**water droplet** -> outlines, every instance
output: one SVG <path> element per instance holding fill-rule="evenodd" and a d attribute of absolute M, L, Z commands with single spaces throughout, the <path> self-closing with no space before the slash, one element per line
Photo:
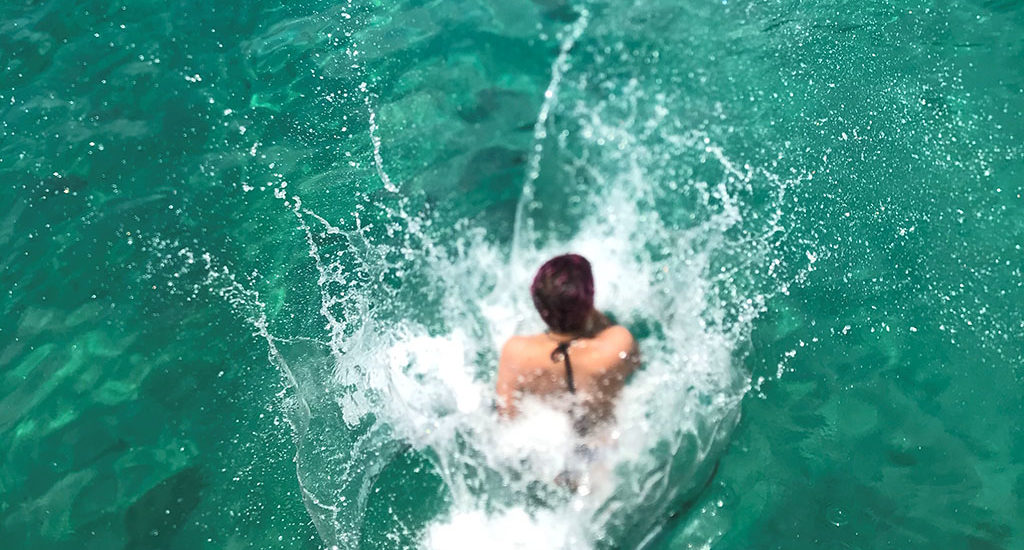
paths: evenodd
<path fill-rule="evenodd" d="M 830 507 L 826 514 L 827 519 L 833 526 L 840 527 L 847 524 L 849 520 L 843 510 L 837 507 Z"/>

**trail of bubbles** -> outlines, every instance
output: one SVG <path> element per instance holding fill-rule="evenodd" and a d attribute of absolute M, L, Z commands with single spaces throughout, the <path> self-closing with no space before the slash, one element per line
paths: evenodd
<path fill-rule="evenodd" d="M 364 99 L 367 110 L 369 114 L 369 133 L 373 148 L 373 156 L 375 168 L 378 175 L 386 190 L 396 194 L 399 190 L 398 186 L 394 184 L 384 168 L 384 161 L 381 152 L 381 140 L 378 134 L 379 129 L 376 120 L 376 112 L 372 107 L 369 94 L 368 95 L 365 84 L 361 86 L 360 90 L 365 93 Z"/>
<path fill-rule="evenodd" d="M 570 65 L 570 54 L 575 44 L 586 30 L 591 15 L 586 8 L 581 8 L 578 19 L 563 32 L 560 41 L 559 53 L 551 64 L 551 76 L 547 87 L 544 92 L 544 98 L 533 127 L 533 148 L 529 159 L 525 178 L 516 210 L 512 249 L 514 256 L 521 249 L 523 236 L 533 234 L 525 213 L 526 207 L 534 198 L 535 191 L 534 184 L 540 173 L 540 164 L 544 148 L 544 142 L 547 137 L 547 126 L 550 113 L 557 103 L 559 86 Z"/>

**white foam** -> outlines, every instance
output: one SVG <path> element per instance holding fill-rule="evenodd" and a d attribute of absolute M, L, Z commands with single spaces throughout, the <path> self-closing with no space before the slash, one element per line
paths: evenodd
<path fill-rule="evenodd" d="M 535 550 L 540 549 L 563 550 L 584 550 L 590 547 L 584 535 L 572 528 L 573 518 L 546 511 L 531 514 L 522 508 L 510 508 L 494 514 L 489 514 L 482 510 L 474 509 L 454 512 L 447 518 L 432 525 L 424 537 L 424 547 L 433 550 L 477 550 L 483 548 L 494 550 Z"/>

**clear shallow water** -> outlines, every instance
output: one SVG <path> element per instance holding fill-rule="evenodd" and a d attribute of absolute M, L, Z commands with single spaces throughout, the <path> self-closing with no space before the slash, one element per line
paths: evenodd
<path fill-rule="evenodd" d="M 313 547 L 339 542 L 366 547 L 416 546 L 447 525 L 468 540 L 482 526 L 503 536 L 540 530 L 554 546 L 575 520 L 594 538 L 586 512 L 545 532 L 544 519 L 493 523 L 503 495 L 470 470 L 490 429 L 475 424 L 471 398 L 489 382 L 495 342 L 516 325 L 520 280 L 545 252 L 572 246 L 596 256 L 607 306 L 656 350 L 647 372 L 728 396 L 734 376 L 753 386 L 720 417 L 700 393 L 668 392 L 646 400 L 644 379 L 633 384 L 637 414 L 658 414 L 661 440 L 686 442 L 695 420 L 722 426 L 719 469 L 704 493 L 620 499 L 623 526 L 606 520 L 608 545 L 725 548 L 875 547 L 1010 548 L 1022 546 L 1021 317 L 1022 12 L 1011 3 L 957 5 L 546 2 L 227 5 L 188 4 L 5 5 L 2 13 L 4 214 L 0 218 L 4 254 L 0 418 L 0 527 L 15 547 Z M 671 479 L 665 487 L 700 490 L 713 461 L 679 451 L 644 455 L 644 441 L 633 441 L 627 465 L 676 464 L 674 477 L 634 468 L 626 481 Z M 431 438 L 416 419 L 455 419 Z M 392 365 L 411 375 L 413 386 L 397 387 Z M 346 495 L 352 511 L 323 515 Z M 424 387 L 434 399 L 409 402 Z M 459 448 L 458 433 L 480 437 Z"/>

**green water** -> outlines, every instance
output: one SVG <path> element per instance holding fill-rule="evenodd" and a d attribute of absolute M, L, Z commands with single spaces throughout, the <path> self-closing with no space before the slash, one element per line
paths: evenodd
<path fill-rule="evenodd" d="M 705 276 L 721 300 L 711 308 L 737 330 L 728 351 L 752 385 L 710 486 L 664 519 L 652 548 L 1024 548 L 1024 320 L 1024 7 L 1014 2 L 922 3 L 471 0 L 329 3 L 63 2 L 5 2 L 0 9 L 0 282 L 5 293 L 0 331 L 0 528 L 4 548 L 320 548 L 327 537 L 297 479 L 296 448 L 346 448 L 345 434 L 292 437 L 296 401 L 328 381 L 291 380 L 260 334 L 259 311 L 272 334 L 350 346 L 353 328 L 324 331 L 321 273 L 309 253 L 308 233 L 325 253 L 384 249 L 340 261 L 355 274 L 332 316 L 413 316 L 436 310 L 424 248 L 455 249 L 457 237 L 471 232 L 505 253 L 523 241 L 568 240 L 591 214 L 586 197 L 607 195 L 638 174 L 655 196 L 641 205 L 675 226 L 698 229 L 694 242 L 720 242 Z M 386 464 L 360 515 L 362 547 L 410 547 L 451 501 L 426 452 L 405 452 Z M 295 215 L 297 201 L 345 231 L 364 226 L 374 246 L 331 244 L 311 214 Z M 729 211 L 730 201 L 699 190 L 727 185 L 742 221 L 708 233 L 710 212 Z M 331 474 L 301 450 L 298 472 L 308 490 Z M 345 424 L 314 408 L 309 429 Z M 535 199 L 519 208 L 531 231 L 513 232 L 524 187 Z M 650 239 L 651 257 L 676 254 Z M 387 292 L 363 291 L 373 273 Z M 713 148 L 735 167 L 735 175 L 714 159 Z"/>

